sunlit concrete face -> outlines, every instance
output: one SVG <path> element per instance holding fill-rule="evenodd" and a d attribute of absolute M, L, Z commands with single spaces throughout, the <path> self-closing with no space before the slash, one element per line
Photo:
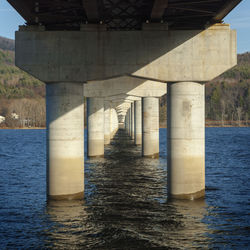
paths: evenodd
<path fill-rule="evenodd" d="M 87 100 L 88 132 L 88 156 L 91 157 L 99 157 L 104 155 L 104 102 L 103 98 L 88 98 Z"/>
<path fill-rule="evenodd" d="M 46 84 L 46 101 L 47 135 L 47 194 L 49 199 L 76 199 L 83 198 L 84 184 L 84 138 L 83 129 L 84 123 L 83 84 L 68 83 L 62 83 Z"/>
<path fill-rule="evenodd" d="M 144 157 L 157 158 L 159 155 L 159 99 L 155 97 L 146 97 L 142 98 L 142 154 Z"/>
<path fill-rule="evenodd" d="M 167 148 L 168 162 L 168 192 L 171 197 L 183 199 L 196 199 L 204 196 L 205 190 L 205 127 L 204 88 L 203 84 L 191 82 L 180 82 L 178 83 L 172 83 L 168 84 L 168 121 L 168 129 L 167 138 L 168 144 Z"/>
<path fill-rule="evenodd" d="M 134 105 L 135 109 L 135 144 L 138 145 L 142 144 L 142 113 L 141 104 L 141 100 L 137 101 L 135 101 L 135 107 Z"/>

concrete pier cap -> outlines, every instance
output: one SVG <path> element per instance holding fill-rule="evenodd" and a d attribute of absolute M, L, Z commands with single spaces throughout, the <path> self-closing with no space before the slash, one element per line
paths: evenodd
<path fill-rule="evenodd" d="M 96 80 L 109 79 L 115 77 L 128 75 L 165 82 L 193 81 L 198 82 L 211 80 L 237 64 L 236 45 L 236 32 L 230 29 L 229 25 L 225 24 L 215 24 L 204 30 L 154 30 L 126 31 L 112 32 L 100 30 L 92 31 L 85 30 L 79 31 L 50 31 L 22 29 L 16 32 L 15 38 L 16 44 L 16 65 L 23 70 L 29 73 L 44 82 L 84 82 Z"/>

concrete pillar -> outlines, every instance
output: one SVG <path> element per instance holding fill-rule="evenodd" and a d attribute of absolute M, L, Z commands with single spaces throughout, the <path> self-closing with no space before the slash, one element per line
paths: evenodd
<path fill-rule="evenodd" d="M 118 124 L 119 126 L 118 122 L 118 119 L 116 110 L 113 108 L 111 108 L 111 139 L 114 137 L 118 129 Z"/>
<path fill-rule="evenodd" d="M 131 105 L 131 139 L 134 140 L 135 136 L 135 121 L 134 118 L 135 120 L 134 109 L 134 102 L 132 102 Z"/>
<path fill-rule="evenodd" d="M 125 122 L 124 120 L 125 128 L 126 133 L 127 131 L 127 113 L 125 116 Z"/>
<path fill-rule="evenodd" d="M 88 126 L 87 128 L 88 132 L 88 156 L 91 157 L 99 157 L 104 155 L 104 103 L 103 98 L 88 98 L 87 101 Z"/>
<path fill-rule="evenodd" d="M 135 112 L 134 110 L 135 114 L 135 119 L 134 117 L 135 123 L 135 143 L 136 145 L 140 145 L 142 142 L 142 118 L 141 114 L 142 116 L 141 104 L 141 100 L 137 101 L 135 101 L 135 107 L 134 105 Z"/>
<path fill-rule="evenodd" d="M 109 101 L 105 101 L 104 104 L 104 144 L 109 144 L 110 142 L 110 130 L 111 116 L 110 112 L 111 112 L 110 108 L 110 104 Z"/>
<path fill-rule="evenodd" d="M 204 140 L 205 136 L 204 121 L 205 117 L 204 100 L 204 85 L 199 83 L 191 82 L 179 82 L 168 84 L 168 96 L 167 100 L 168 116 L 168 137 L 167 141 L 168 171 L 168 192 L 170 197 L 182 199 L 194 199 L 202 197 L 205 195 L 205 151 Z"/>
<path fill-rule="evenodd" d="M 129 136 L 129 110 L 127 110 L 126 117 L 126 131 Z"/>
<path fill-rule="evenodd" d="M 83 84 L 73 83 L 55 83 L 51 84 L 46 84 L 46 103 L 47 145 L 47 193 L 48 199 L 79 199 L 83 198 L 84 186 L 84 107 Z"/>
<path fill-rule="evenodd" d="M 159 99 L 155 97 L 143 97 L 142 100 L 142 155 L 146 157 L 157 158 L 159 155 Z"/>
<path fill-rule="evenodd" d="M 131 133 L 132 135 L 131 130 L 131 108 L 129 108 L 128 111 L 128 134 L 131 138 Z"/>

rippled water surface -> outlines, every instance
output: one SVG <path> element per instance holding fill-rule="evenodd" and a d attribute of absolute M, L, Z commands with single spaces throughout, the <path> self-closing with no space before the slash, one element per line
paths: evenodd
<path fill-rule="evenodd" d="M 45 130 L 0 130 L 0 174 L 1 178 L 0 187 L 0 249 L 25 249 L 29 248 L 44 249 L 48 248 L 63 249 L 179 249 L 199 248 L 248 249 L 250 244 L 250 162 L 250 128 L 206 128 L 206 195 L 205 200 L 193 201 L 167 201 L 167 192 L 166 129 L 160 129 L 160 159 L 145 159 L 140 156 L 141 148 L 133 145 L 131 141 L 121 132 L 105 150 L 105 159 L 85 159 L 85 197 L 83 201 L 67 202 L 46 202 Z"/>

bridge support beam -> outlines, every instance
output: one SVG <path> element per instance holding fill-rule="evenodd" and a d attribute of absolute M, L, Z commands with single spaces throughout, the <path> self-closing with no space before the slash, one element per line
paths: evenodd
<path fill-rule="evenodd" d="M 104 102 L 103 98 L 98 98 L 92 97 L 94 98 L 88 98 L 87 101 L 87 106 L 88 128 L 88 156 L 91 157 L 99 157 L 104 156 Z"/>
<path fill-rule="evenodd" d="M 84 135 L 83 131 L 84 125 L 84 111 L 83 84 L 74 83 L 70 83 L 60 83 L 46 84 L 46 111 L 47 133 L 47 193 L 48 199 L 55 199 L 59 200 L 66 199 L 79 199 L 83 198 L 84 186 Z"/>
<path fill-rule="evenodd" d="M 135 101 L 134 104 L 135 104 L 134 106 L 135 112 L 134 110 L 135 114 L 135 144 L 137 145 L 141 145 L 142 143 L 142 114 L 141 105 L 141 101 Z"/>
<path fill-rule="evenodd" d="M 142 100 L 142 155 L 145 157 L 155 158 L 159 157 L 159 99 L 155 97 L 143 97 Z"/>
<path fill-rule="evenodd" d="M 168 114 L 167 125 L 168 129 L 167 134 L 168 178 L 168 192 L 170 197 L 181 199 L 196 199 L 204 196 L 205 192 L 205 149 L 204 140 L 205 136 L 204 121 L 204 84 L 189 82 L 168 83 L 168 95 L 167 102 Z"/>

